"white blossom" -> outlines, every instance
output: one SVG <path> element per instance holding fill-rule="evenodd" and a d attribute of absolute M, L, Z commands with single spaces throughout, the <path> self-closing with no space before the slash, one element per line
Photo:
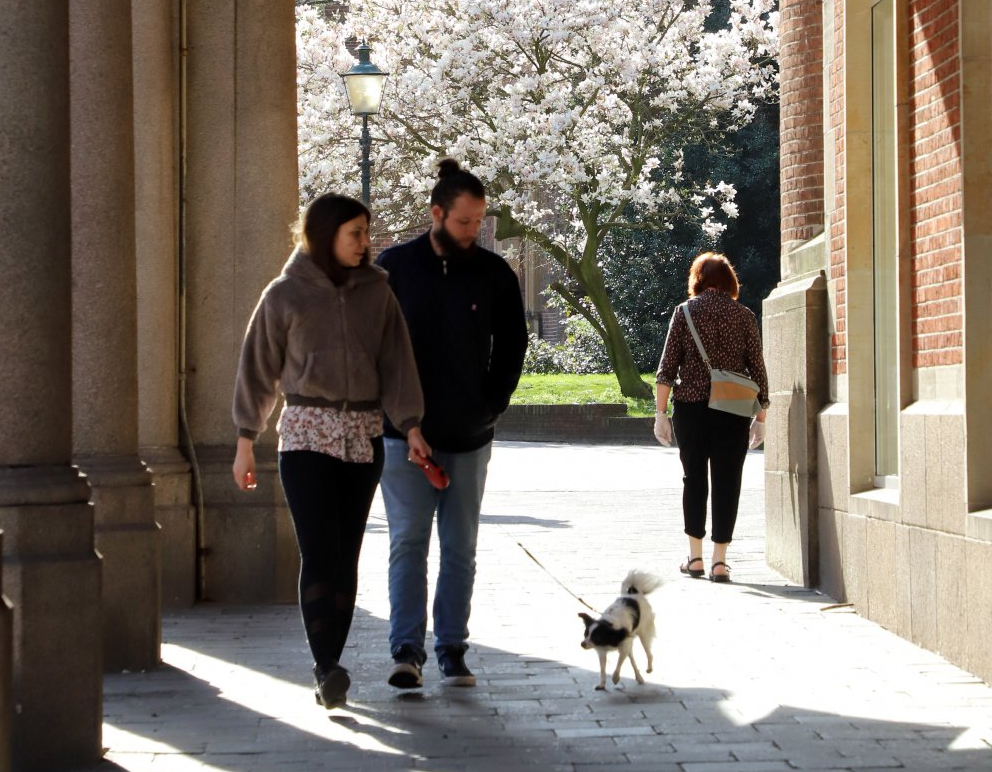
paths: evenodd
<path fill-rule="evenodd" d="M 377 221 L 398 232 L 424 220 L 438 159 L 448 154 L 460 160 L 486 183 L 494 207 L 504 207 L 518 225 L 542 232 L 549 242 L 580 257 L 589 238 L 601 239 L 603 227 L 632 216 L 652 218 L 658 227 L 669 227 L 672 216 L 694 216 L 711 236 L 726 227 L 712 217 L 737 217 L 732 183 L 687 180 L 682 150 L 689 145 L 714 139 L 751 121 L 758 102 L 774 97 L 776 88 L 777 19 L 774 0 L 730 0 L 730 22 L 722 29 L 706 30 L 711 5 L 704 0 L 474 0 L 354 0 L 341 23 L 331 23 L 308 5 L 297 8 L 298 106 L 301 190 L 305 199 L 327 188 L 353 195 L 359 194 L 359 117 L 351 114 L 340 75 L 355 63 L 347 41 L 368 40 L 372 61 L 389 74 L 380 114 L 369 119 L 373 138 L 372 201 Z"/>

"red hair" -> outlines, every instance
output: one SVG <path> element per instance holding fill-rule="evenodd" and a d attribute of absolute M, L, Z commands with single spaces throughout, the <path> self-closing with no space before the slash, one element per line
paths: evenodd
<path fill-rule="evenodd" d="M 714 252 L 703 252 L 695 258 L 690 268 L 688 280 L 688 293 L 690 297 L 694 297 L 709 289 L 715 289 L 725 292 L 736 300 L 739 295 L 739 284 L 736 273 L 725 255 Z"/>

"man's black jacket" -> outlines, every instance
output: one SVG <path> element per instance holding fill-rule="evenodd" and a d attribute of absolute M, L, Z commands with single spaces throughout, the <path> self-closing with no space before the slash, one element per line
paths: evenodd
<path fill-rule="evenodd" d="M 464 452 L 478 449 L 493 439 L 496 419 L 505 410 L 518 383 L 527 346 L 527 332 L 518 280 L 511 268 L 499 255 L 480 247 L 469 257 L 443 258 L 435 254 L 427 232 L 416 239 L 388 249 L 379 256 L 377 263 L 389 272 L 389 281 L 398 299 L 409 328 L 425 402 L 425 413 L 422 429 L 425 439 L 439 451 Z M 403 437 L 394 427 L 387 425 L 386 436 Z"/>

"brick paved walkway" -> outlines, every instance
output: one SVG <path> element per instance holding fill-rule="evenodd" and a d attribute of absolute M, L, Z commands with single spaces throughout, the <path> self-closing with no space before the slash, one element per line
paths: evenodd
<path fill-rule="evenodd" d="M 103 772 L 376 770 L 598 772 L 772 772 L 793 769 L 992 770 L 992 689 L 967 673 L 889 633 L 820 595 L 789 584 L 763 564 L 762 455 L 749 454 L 738 534 L 730 553 L 736 583 L 724 586 L 678 576 L 677 565 L 686 552 L 679 516 L 680 472 L 676 451 L 656 447 L 572 446 L 502 442 L 495 447 L 484 511 L 469 663 L 480 679 L 476 689 L 445 689 L 429 662 L 423 692 L 399 694 L 387 686 L 386 526 L 380 499 L 374 505 L 362 561 L 360 603 L 345 661 L 354 679 L 350 707 L 327 714 L 312 703 L 307 652 L 295 607 L 202 606 L 164 619 L 163 667 L 153 673 L 112 675 L 106 679 Z M 596 653 L 580 649 L 582 599 L 599 610 L 612 601 L 627 570 L 633 566 L 656 570 L 669 581 L 651 597 L 658 616 L 655 669 L 639 687 L 626 670 L 620 685 L 599 693 Z"/>

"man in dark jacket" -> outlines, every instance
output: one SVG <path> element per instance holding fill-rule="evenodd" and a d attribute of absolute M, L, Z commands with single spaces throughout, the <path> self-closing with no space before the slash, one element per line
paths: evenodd
<path fill-rule="evenodd" d="M 435 512 L 440 546 L 440 565 L 433 608 L 434 650 L 446 685 L 473 686 L 476 679 L 465 664 L 471 599 L 474 585 L 479 518 L 495 423 L 507 406 L 520 377 L 528 338 L 517 276 L 500 256 L 475 243 L 486 214 L 486 197 L 483 183 L 449 158 L 439 163 L 439 180 L 431 194 L 432 228 L 420 237 L 384 251 L 376 262 L 386 270 L 408 325 L 426 406 L 421 429 L 436 461 L 449 473 L 450 486 L 440 490 L 434 487 L 419 467 L 427 460 L 410 452 L 401 432 L 386 426 L 385 468 L 380 482 L 389 526 L 390 648 L 395 664 L 387 682 L 400 689 L 421 687 L 427 624 L 427 555 Z"/>

